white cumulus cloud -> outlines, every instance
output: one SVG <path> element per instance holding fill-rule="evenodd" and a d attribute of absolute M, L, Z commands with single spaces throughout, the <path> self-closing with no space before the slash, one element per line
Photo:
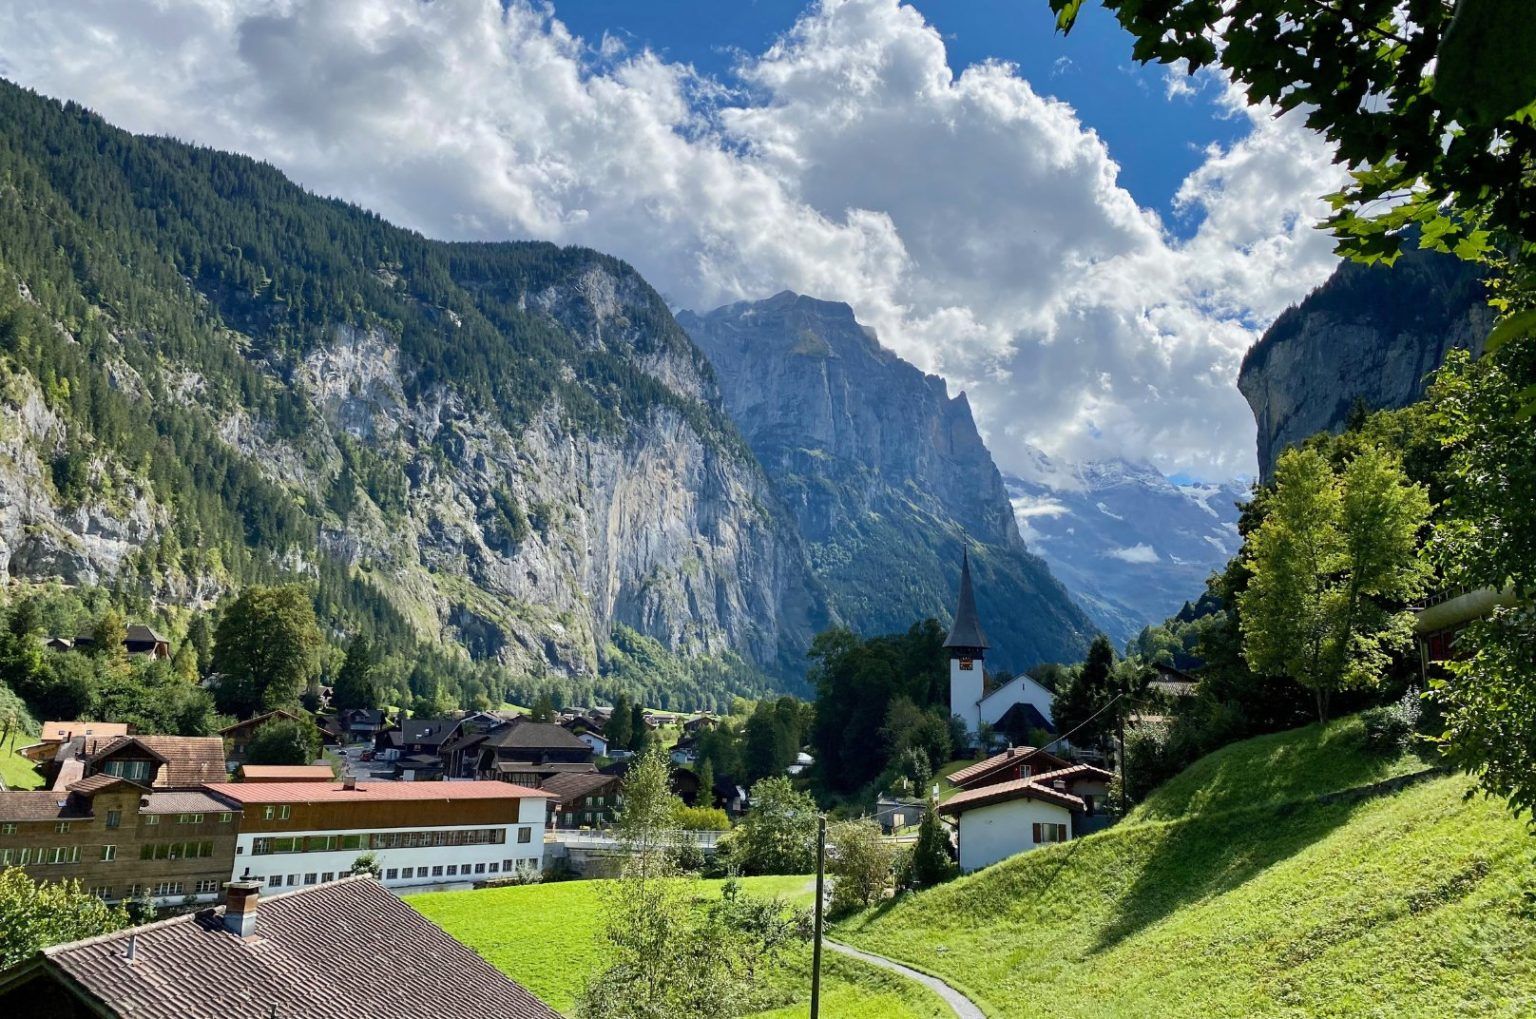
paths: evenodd
<path fill-rule="evenodd" d="M 1209 479 L 1253 471 L 1252 421 L 1233 383 L 1242 353 L 1272 316 L 1321 280 L 1332 266 L 1329 240 L 1311 227 L 1338 178 L 1325 146 L 1291 117 L 1276 119 L 1231 97 L 1231 115 L 1252 122 L 1244 140 L 1209 152 L 1178 193 L 1177 212 L 1200 225 L 1183 241 L 1120 186 L 1114 156 L 1068 105 L 1040 94 L 1007 63 L 983 63 L 955 71 L 938 32 L 898 0 L 822 0 L 765 52 L 744 57 L 733 80 L 719 83 L 649 52 L 572 36 L 550 7 L 494 0 L 82 0 L 0 8 L 0 73 L 51 95 L 81 101 L 129 129 L 167 134 L 268 159 L 309 188 L 355 201 L 429 235 L 451 238 L 535 238 L 591 245 L 628 259 L 676 305 L 700 308 L 788 289 L 846 302 L 897 352 L 966 390 L 1003 469 L 1026 467 L 1027 443 L 1067 457 L 1122 455 Z"/>

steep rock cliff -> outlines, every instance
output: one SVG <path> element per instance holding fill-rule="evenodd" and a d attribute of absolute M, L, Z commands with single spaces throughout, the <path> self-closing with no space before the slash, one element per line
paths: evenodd
<path fill-rule="evenodd" d="M 243 583 L 311 578 L 333 632 L 368 624 L 511 667 L 511 675 L 595 678 L 619 627 L 653 638 L 682 660 L 745 660 L 793 685 L 803 668 L 803 651 L 826 614 L 793 521 L 723 409 L 709 364 L 678 327 L 658 295 L 626 264 L 595 252 L 534 243 L 451 244 L 429 241 L 356 208 L 311 195 L 250 159 L 117 131 L 90 114 L 0 83 L 0 461 L 0 561 L 12 578 L 127 585 L 155 601 L 206 604 Z"/>
<path fill-rule="evenodd" d="M 961 542 L 971 541 L 979 607 L 999 666 L 1017 669 L 1045 660 L 1075 660 L 1094 628 L 1042 561 L 1024 547 L 1001 475 L 977 430 L 964 394 L 949 398 L 944 379 L 926 375 L 879 344 L 872 332 L 859 324 L 848 306 L 785 292 L 764 301 L 733 304 L 702 315 L 680 312 L 678 321 L 713 363 L 726 406 L 793 514 L 835 615 L 867 635 L 901 629 L 925 615 L 948 619 L 958 581 Z"/>
<path fill-rule="evenodd" d="M 1451 348 L 1464 347 L 1479 353 L 1493 320 L 1476 267 L 1449 255 L 1412 248 L 1392 268 L 1344 262 L 1324 284 L 1278 318 L 1244 358 L 1237 384 L 1253 411 L 1258 429 L 1257 448 L 1261 479 L 1268 479 L 1282 450 L 1318 432 L 1341 430 L 1357 403 L 1371 410 L 1405 406 L 1423 396 L 1427 375 L 1439 366 Z"/>

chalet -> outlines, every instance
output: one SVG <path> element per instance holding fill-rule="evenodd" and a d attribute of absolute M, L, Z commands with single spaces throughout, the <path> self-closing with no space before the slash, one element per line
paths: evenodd
<path fill-rule="evenodd" d="M 622 802 L 620 777 L 592 771 L 584 774 L 570 773 L 556 775 L 546 780 L 541 790 L 550 795 L 550 828 L 600 827 L 613 824 Z"/>
<path fill-rule="evenodd" d="M 278 720 L 299 721 L 299 716 L 287 710 L 278 709 L 241 721 L 219 730 L 219 734 L 225 741 L 227 759 L 231 770 L 245 760 L 248 746 L 255 733 L 268 724 Z"/>
<path fill-rule="evenodd" d="M 494 778 L 497 762 L 529 762 L 535 764 L 560 763 L 592 763 L 593 751 L 590 746 L 560 726 L 552 723 L 540 723 L 529 721 L 516 721 L 490 732 L 481 745 L 477 773 L 483 778 Z"/>
<path fill-rule="evenodd" d="M 128 734 L 129 726 L 123 723 L 110 723 L 79 720 L 75 721 L 47 721 L 43 725 L 37 742 L 20 748 L 16 751 L 42 769 L 48 769 L 57 761 L 67 756 L 74 756 L 84 750 L 86 742 L 90 740 L 92 752 L 103 742 Z M 81 741 L 79 748 L 71 747 L 65 754 L 60 754 L 66 745 L 72 744 L 77 740 Z M 53 775 L 48 773 L 47 777 L 51 782 Z"/>
<path fill-rule="evenodd" d="M 1179 697 L 1192 695 L 1195 691 L 1199 681 L 1194 675 L 1163 662 L 1154 661 L 1152 665 L 1155 675 L 1149 684 L 1149 689 L 1169 697 Z"/>
<path fill-rule="evenodd" d="M 674 765 L 683 766 L 695 764 L 698 756 L 697 742 L 695 738 L 685 736 L 676 743 L 671 750 L 669 756 Z"/>
<path fill-rule="evenodd" d="M 244 764 L 237 770 L 236 781 L 247 782 L 332 782 L 336 777 L 331 767 L 323 764 L 309 765 L 266 765 Z"/>
<path fill-rule="evenodd" d="M 124 778 L 146 788 L 167 789 L 195 789 L 208 782 L 224 782 L 227 778 L 223 740 L 217 736 L 195 737 L 134 735 L 116 738 L 84 758 L 82 779 L 104 774 Z"/>
<path fill-rule="evenodd" d="M 1025 746 L 1011 747 L 986 759 L 956 771 L 948 776 L 947 781 L 956 787 L 967 789 L 1020 779 L 1066 768 L 1072 763 L 1041 749 Z"/>
<path fill-rule="evenodd" d="M 557 775 L 568 774 L 591 774 L 598 770 L 594 762 L 577 763 L 573 762 L 550 762 L 542 764 L 532 762 L 498 761 L 491 776 L 495 780 L 528 786 L 534 788 L 542 788 L 545 782 Z"/>
<path fill-rule="evenodd" d="M 396 727 L 381 733 L 376 738 L 376 749 L 381 750 L 396 749 L 402 757 L 426 755 L 436 758 L 443 744 L 458 733 L 461 723 L 459 719 L 445 718 L 431 718 L 427 719 L 409 718 L 400 721 Z"/>
<path fill-rule="evenodd" d="M 353 708 L 339 711 L 336 717 L 338 730 L 344 738 L 353 741 L 373 741 L 378 733 L 385 731 L 389 727 L 385 712 L 378 709 Z"/>
<path fill-rule="evenodd" d="M 608 741 L 600 732 L 588 729 L 577 734 L 577 738 L 589 747 L 592 753 L 597 756 L 607 756 L 609 751 Z"/>
<path fill-rule="evenodd" d="M 190 899 L 211 900 L 233 871 L 240 808 L 201 790 L 150 790 L 123 777 L 100 774 L 74 782 L 67 790 L 0 792 L 0 869 L 17 865 L 36 881 L 77 880 L 85 889 L 109 901 L 146 897 L 159 905 L 172 905 Z"/>
<path fill-rule="evenodd" d="M 434 1019 L 560 1019 L 554 1011 L 368 877 L 353 877 L 265 898 L 259 882 L 239 881 L 228 883 L 226 905 L 48 949 L 0 974 L 0 1015 L 76 1019 L 384 1019 L 430 1016 Z"/>
<path fill-rule="evenodd" d="M 707 712 L 683 722 L 682 728 L 685 732 L 696 735 L 704 731 L 716 728 L 719 722 L 713 714 Z"/>
<path fill-rule="evenodd" d="M 1087 832 L 1089 817 L 1106 794 L 1113 774 L 1091 765 L 1079 764 L 1042 772 L 1028 772 L 1026 763 L 1017 771 L 1019 777 L 993 782 L 1003 770 L 986 773 L 986 779 L 975 781 L 939 806 L 939 813 L 956 818 L 961 871 L 970 872 L 1010 856 L 1048 844 L 1063 842 Z"/>
<path fill-rule="evenodd" d="M 376 852 L 384 869 L 383 883 L 390 888 L 478 880 L 541 867 L 548 793 L 501 782 L 346 782 L 226 783 L 207 786 L 209 793 L 237 804 L 243 813 L 235 854 L 238 871 L 275 889 L 323 883 L 336 875 L 348 873 L 360 852 Z"/>
<path fill-rule="evenodd" d="M 438 755 L 427 753 L 401 755 L 394 760 L 392 773 L 394 778 L 403 781 L 442 781 L 445 777 L 445 769 L 443 760 Z"/>
<path fill-rule="evenodd" d="M 135 623 L 127 626 L 123 643 L 124 650 L 127 654 L 148 657 L 154 659 L 167 660 L 172 656 L 168 639 L 147 625 Z M 50 636 L 44 639 L 44 647 L 56 651 L 89 651 L 95 647 L 96 641 L 93 634 L 83 633 L 74 637 Z"/>

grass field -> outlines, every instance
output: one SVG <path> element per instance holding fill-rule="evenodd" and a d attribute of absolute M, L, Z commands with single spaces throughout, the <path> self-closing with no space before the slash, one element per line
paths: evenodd
<path fill-rule="evenodd" d="M 406 901 L 485 957 L 488 961 L 559 1011 L 570 1013 L 586 980 L 602 969 L 602 895 L 607 881 L 575 881 L 550 884 L 412 896 Z M 825 957 L 822 1015 L 842 1019 L 948 1019 L 944 1007 L 932 994 L 904 979 L 841 957 Z M 786 1019 L 804 1015 L 809 991 L 809 947 L 795 953 L 769 981 L 774 998 L 782 1007 L 760 1014 L 758 1019 Z M 799 905 L 810 905 L 812 895 L 809 877 L 746 878 L 744 890 L 762 896 L 780 896 Z M 697 881 L 700 897 L 717 895 L 722 881 Z"/>
<path fill-rule="evenodd" d="M 35 789 L 43 787 L 43 779 L 33 768 L 32 763 L 16 753 L 17 748 L 29 745 L 36 742 L 37 736 L 14 732 L 3 741 L 0 741 L 0 779 L 7 789 Z"/>
<path fill-rule="evenodd" d="M 1536 1016 L 1536 838 L 1499 803 L 1467 795 L 1470 780 L 1446 775 L 1420 782 L 1400 792 L 1321 805 L 1314 797 L 1424 768 L 1414 756 L 1376 758 L 1362 751 L 1356 719 L 1234 745 L 1205 760 L 1158 792 L 1119 826 L 1098 835 L 1019 856 L 967 878 L 844 923 L 837 935 L 860 947 L 897 958 L 949 980 L 999 1019 L 1253 1016 L 1418 1019 L 1455 1015 Z"/>

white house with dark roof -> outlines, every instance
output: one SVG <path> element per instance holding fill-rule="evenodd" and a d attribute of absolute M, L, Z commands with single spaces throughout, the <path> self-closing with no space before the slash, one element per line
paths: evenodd
<path fill-rule="evenodd" d="M 962 789 L 938 807 L 940 813 L 956 818 L 960 868 L 967 873 L 1019 853 L 1078 837 L 1090 827 L 1087 819 L 1093 816 L 1107 794 L 1112 773 L 1087 764 L 1073 765 L 1035 748 L 1013 748 L 954 774 L 949 780 Z"/>

